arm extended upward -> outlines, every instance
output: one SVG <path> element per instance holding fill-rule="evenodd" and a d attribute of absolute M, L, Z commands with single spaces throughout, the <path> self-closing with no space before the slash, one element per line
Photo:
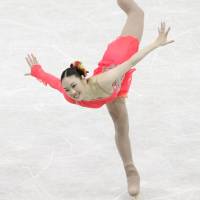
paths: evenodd
<path fill-rule="evenodd" d="M 100 85 L 109 91 L 112 89 L 112 85 L 114 81 L 120 78 L 128 71 L 147 55 L 152 51 L 157 48 L 161 46 L 164 46 L 170 43 L 175 42 L 173 40 L 167 41 L 167 36 L 170 29 L 169 27 L 167 31 L 165 31 L 165 23 L 161 23 L 161 27 L 160 29 L 158 28 L 159 35 L 156 40 L 148 45 L 147 46 L 136 53 L 127 60 L 121 64 L 110 70 L 96 76 Z"/>

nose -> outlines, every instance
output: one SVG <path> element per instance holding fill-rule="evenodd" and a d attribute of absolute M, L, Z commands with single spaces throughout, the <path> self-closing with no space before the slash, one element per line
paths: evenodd
<path fill-rule="evenodd" d="M 71 94 L 74 95 L 77 93 L 76 91 L 72 89 Z"/>

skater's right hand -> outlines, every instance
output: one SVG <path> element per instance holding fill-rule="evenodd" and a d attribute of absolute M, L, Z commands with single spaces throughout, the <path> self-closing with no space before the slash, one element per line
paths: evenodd
<path fill-rule="evenodd" d="M 28 53 L 27 57 L 25 57 L 26 60 L 30 68 L 31 69 L 33 65 L 35 65 L 39 64 L 37 59 L 33 54 L 29 55 Z M 27 76 L 31 75 L 31 73 L 26 73 L 23 75 Z"/>

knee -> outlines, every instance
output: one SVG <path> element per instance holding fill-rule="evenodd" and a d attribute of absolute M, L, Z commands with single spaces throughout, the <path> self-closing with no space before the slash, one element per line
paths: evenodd
<path fill-rule="evenodd" d="M 132 9 L 128 14 L 128 16 L 133 15 L 135 18 L 137 15 L 137 18 L 144 19 L 144 11 L 139 7 L 136 9 Z"/>

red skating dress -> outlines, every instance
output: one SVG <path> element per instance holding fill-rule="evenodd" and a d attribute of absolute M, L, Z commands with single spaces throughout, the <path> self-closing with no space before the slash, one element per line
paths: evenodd
<path fill-rule="evenodd" d="M 65 99 L 69 102 L 73 104 L 76 104 L 84 107 L 95 108 L 99 108 L 103 106 L 103 105 L 111 102 L 116 98 L 122 96 L 126 97 L 130 87 L 132 79 L 132 73 L 136 70 L 135 68 L 131 68 L 128 72 L 126 72 L 121 82 L 121 86 L 117 87 L 113 86 L 114 90 L 112 95 L 108 97 L 93 100 L 83 101 L 78 101 L 70 97 L 62 86 L 61 83 L 60 79 L 50 74 L 45 72 L 40 65 L 33 65 L 31 69 L 31 75 L 33 76 L 42 82 L 46 85 L 49 84 L 52 88 L 56 89 L 62 93 Z M 98 67 L 93 71 L 93 76 L 103 72 L 105 68 L 109 68 L 111 66 L 116 66 L 122 63 L 128 59 L 134 54 L 138 51 L 139 45 L 139 40 L 131 35 L 126 35 L 128 36 L 120 36 L 110 43 L 109 43 L 101 61 L 98 63 Z"/>

